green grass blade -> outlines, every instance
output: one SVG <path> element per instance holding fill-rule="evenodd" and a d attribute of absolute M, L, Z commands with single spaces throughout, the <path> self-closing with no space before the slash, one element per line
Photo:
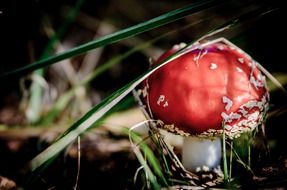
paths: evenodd
<path fill-rule="evenodd" d="M 26 73 L 52 64 L 74 56 L 79 55 L 94 49 L 131 37 L 136 35 L 150 30 L 175 21 L 185 17 L 189 15 L 211 7 L 217 5 L 219 1 L 215 0 L 204 0 L 184 7 L 167 13 L 149 20 L 119 31 L 102 37 L 98 39 L 76 47 L 69 50 L 65 52 L 46 58 L 12 71 L 0 74 L 0 78 L 8 75 Z"/>
<path fill-rule="evenodd" d="M 141 137 L 129 129 L 124 129 L 124 132 L 128 135 L 132 142 L 132 147 L 138 159 L 142 166 L 144 166 L 144 170 L 145 170 L 155 189 L 161 189 L 157 186 L 159 186 L 158 181 L 157 183 L 156 177 L 157 176 L 164 184 L 166 186 L 168 186 L 168 183 L 163 173 L 158 160 L 152 150 L 144 141 Z M 143 159 L 142 153 L 140 151 L 139 153 L 138 147 L 140 148 L 145 155 L 146 159 Z M 152 171 L 156 174 L 156 176 L 153 173 Z M 150 169 L 152 168 L 154 170 L 152 170 Z M 150 164 L 151 168 L 149 167 Z M 149 165 L 146 164 L 149 163 Z"/>

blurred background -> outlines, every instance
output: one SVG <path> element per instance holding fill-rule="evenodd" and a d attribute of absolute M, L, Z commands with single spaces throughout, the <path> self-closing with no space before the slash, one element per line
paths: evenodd
<path fill-rule="evenodd" d="M 260 63 L 284 85 L 287 81 L 287 70 L 284 51 L 287 32 L 285 28 L 286 9 L 280 0 L 246 0 L 242 1 L 220 1 L 214 6 L 203 9 L 187 17 L 143 33 L 68 59 L 36 71 L 3 77 L 0 78 L 0 182 L 5 179 L 12 189 L 20 189 L 25 186 L 29 176 L 29 172 L 24 165 L 57 138 L 63 131 L 110 94 L 145 72 L 149 67 L 149 59 L 155 59 L 164 51 L 181 42 L 190 43 L 216 28 L 240 18 L 240 21 L 231 28 L 212 37 L 225 37 L 247 52 Z M 117 1 L 113 0 L 61 0 L 28 0 L 24 1 L 6 0 L 0 2 L 0 38 L 1 56 L 0 70 L 1 74 L 70 49 L 123 29 L 148 20 L 174 10 L 199 1 L 182 0 L 178 1 L 164 0 L 148 0 L 144 1 L 130 0 Z M 35 189 L 72 189 L 77 182 L 78 189 L 97 189 L 102 186 L 106 189 L 138 189 L 142 184 L 135 185 L 133 179 L 139 164 L 130 148 L 128 137 L 121 132 L 121 126 L 130 127 L 145 119 L 131 93 L 109 116 L 96 130 L 91 130 L 85 134 L 81 141 L 81 166 L 78 165 L 78 156 L 77 143 L 71 145 L 65 151 L 30 188 Z M 286 170 L 287 164 L 284 134 L 286 134 L 286 95 L 269 82 L 271 92 L 270 117 L 267 121 L 266 130 L 270 142 L 274 144 L 273 155 L 269 161 L 281 160 Z M 82 169 L 78 176 L 78 168 Z"/>

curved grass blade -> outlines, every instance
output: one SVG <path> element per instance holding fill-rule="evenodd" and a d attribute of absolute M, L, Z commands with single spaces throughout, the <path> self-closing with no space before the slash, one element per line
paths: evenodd
<path fill-rule="evenodd" d="M 204 0 L 206 1 L 201 1 L 167 13 L 149 20 L 119 31 L 102 37 L 98 39 L 76 47 L 69 50 L 65 52 L 43 59 L 14 70 L 0 74 L 0 77 L 4 77 L 9 75 L 16 74 L 26 73 L 52 64 L 71 57 L 82 54 L 91 50 L 114 43 L 118 41 L 122 40 L 153 29 L 161 26 L 175 21 L 185 17 L 193 13 L 209 8 L 213 6 L 218 5 L 219 0 Z"/>

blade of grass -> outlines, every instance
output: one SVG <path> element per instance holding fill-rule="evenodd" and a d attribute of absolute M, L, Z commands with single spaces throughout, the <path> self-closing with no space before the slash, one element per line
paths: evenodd
<path fill-rule="evenodd" d="M 133 147 L 132 147 L 138 158 L 140 162 L 144 167 L 144 169 L 148 174 L 150 179 L 153 179 L 153 181 L 151 181 L 154 185 L 154 187 L 157 187 L 159 185 L 155 179 L 154 180 L 155 177 L 151 171 L 150 167 L 147 165 L 145 160 L 142 160 L 143 157 L 141 153 L 138 149 L 140 148 L 144 153 L 146 156 L 148 162 L 151 166 L 153 169 L 153 170 L 159 178 L 164 184 L 166 186 L 168 186 L 168 184 L 163 174 L 159 163 L 156 157 L 153 152 L 149 147 L 143 140 L 143 139 L 131 130 L 129 129 L 125 129 L 124 127 L 124 132 L 128 135 L 129 135 Z"/>
<path fill-rule="evenodd" d="M 116 42 L 133 36 L 153 29 L 180 19 L 185 17 L 189 15 L 211 7 L 217 5 L 222 1 L 214 0 L 203 0 L 205 1 L 200 1 L 176 10 L 167 13 L 149 20 L 130 27 L 108 35 L 102 37 L 98 39 L 76 47 L 69 50 L 65 52 L 43 59 L 14 70 L 0 74 L 0 78 L 8 75 L 25 73 L 47 66 L 60 61 L 74 56 L 79 55 L 99 47 L 108 45 Z"/>

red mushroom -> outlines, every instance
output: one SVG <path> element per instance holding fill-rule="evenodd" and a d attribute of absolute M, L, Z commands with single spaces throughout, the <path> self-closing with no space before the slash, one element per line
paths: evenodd
<path fill-rule="evenodd" d="M 145 107 L 151 118 L 163 121 L 161 127 L 173 133 L 179 134 L 186 137 L 184 141 L 182 156 L 183 165 L 190 170 L 204 169 L 204 167 L 213 168 L 219 165 L 221 157 L 221 143 L 220 139 L 223 133 L 223 126 L 225 136 L 230 139 L 237 137 L 242 133 L 254 130 L 257 126 L 263 122 L 266 110 L 268 109 L 269 95 L 266 85 L 265 78 L 257 67 L 257 63 L 248 55 L 225 39 L 220 39 L 204 43 L 198 43 L 187 48 L 176 58 L 157 70 L 143 82 L 142 96 Z M 161 62 L 166 58 L 179 50 L 180 46 L 176 45 L 170 50 L 164 53 L 155 63 L 156 64 Z M 206 155 L 203 157 L 198 157 L 202 155 Z M 191 156 L 193 160 L 189 160 Z"/>

